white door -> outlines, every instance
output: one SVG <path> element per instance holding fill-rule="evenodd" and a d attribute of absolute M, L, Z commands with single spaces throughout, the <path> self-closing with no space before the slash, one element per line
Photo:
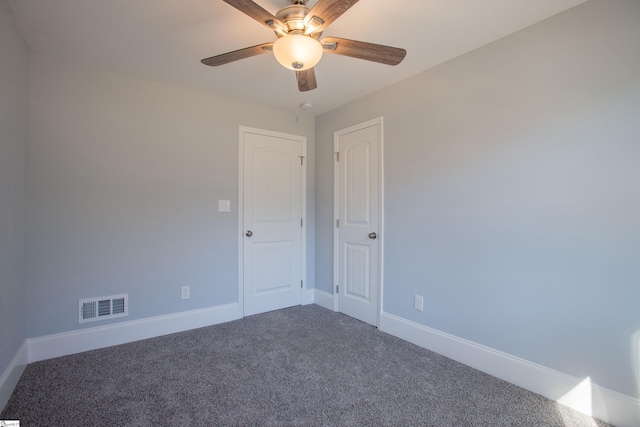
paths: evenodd
<path fill-rule="evenodd" d="M 240 301 L 245 316 L 301 304 L 305 261 L 304 217 L 305 183 L 306 177 L 304 161 L 306 138 L 250 128 L 241 127 L 240 144 L 241 157 L 240 172 L 240 216 L 241 234 L 239 275 L 241 284 Z"/>
<path fill-rule="evenodd" d="M 382 183 L 382 117 L 334 133 L 336 157 L 335 177 L 336 213 L 335 254 L 336 310 L 378 327 L 381 293 Z"/>

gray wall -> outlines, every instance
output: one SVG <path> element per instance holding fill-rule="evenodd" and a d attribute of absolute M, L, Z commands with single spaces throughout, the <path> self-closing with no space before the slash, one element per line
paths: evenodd
<path fill-rule="evenodd" d="M 28 63 L 29 49 L 17 27 L 13 16 L 4 0 L 0 0 L 0 71 L 0 344 L 0 375 L 4 372 L 25 339 L 25 248 L 24 225 L 27 136 Z"/>
<path fill-rule="evenodd" d="M 316 236 L 316 289 L 331 292 L 333 131 L 379 116 L 385 116 L 385 218 L 384 311 L 581 378 L 589 376 L 594 383 L 638 398 L 638 335 L 640 316 L 640 2 L 594 0 L 320 117 L 316 120 Z M 414 294 L 424 295 L 424 313 L 412 309 Z"/>
<path fill-rule="evenodd" d="M 129 317 L 110 321 L 132 320 L 237 302 L 238 152 L 239 124 L 307 136 L 311 165 L 314 151 L 314 123 L 312 117 L 301 117 L 298 124 L 291 113 L 113 73 L 34 53 L 30 68 L 30 137 L 29 146 L 27 274 L 28 338 L 99 325 L 95 323 L 78 325 L 78 299 L 129 293 Z M 217 199 L 229 199 L 232 203 L 232 213 L 217 213 Z M 315 186 L 311 166 L 308 193 L 312 214 Z M 191 300 L 180 300 L 180 288 L 183 284 L 191 286 Z M 313 286 L 313 251 L 310 251 L 308 286 Z M 313 217 L 311 213 L 308 240 L 313 245 Z"/>

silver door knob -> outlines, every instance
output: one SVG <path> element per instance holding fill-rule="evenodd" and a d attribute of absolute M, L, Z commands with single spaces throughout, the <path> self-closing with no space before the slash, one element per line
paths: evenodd
<path fill-rule="evenodd" d="M 375 239 L 377 238 L 377 234 L 374 232 L 372 232 L 368 234 L 368 237 L 371 239 Z"/>
<path fill-rule="evenodd" d="M 253 234 L 254 233 L 250 230 L 247 230 L 245 234 L 247 237 L 251 237 Z"/>

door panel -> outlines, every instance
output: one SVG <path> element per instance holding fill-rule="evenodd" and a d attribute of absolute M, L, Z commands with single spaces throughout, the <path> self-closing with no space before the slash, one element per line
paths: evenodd
<path fill-rule="evenodd" d="M 345 243 L 345 249 L 344 253 L 346 258 L 344 261 L 345 265 L 345 296 L 351 298 L 356 298 L 365 303 L 370 303 L 370 267 L 371 251 L 369 245 L 358 245 Z"/>
<path fill-rule="evenodd" d="M 252 246 L 254 260 L 253 279 L 254 286 L 249 288 L 253 290 L 252 298 L 262 293 L 285 290 L 292 285 L 291 273 L 294 269 L 292 262 L 294 258 L 295 246 L 293 241 L 286 241 L 284 242 L 278 242 L 256 243 Z"/>
<path fill-rule="evenodd" d="M 382 137 L 381 139 L 381 119 L 335 132 L 336 155 L 336 263 L 337 307 L 338 311 L 377 326 L 380 309 L 379 305 L 380 285 L 380 263 L 381 245 L 378 237 L 381 233 L 381 164 L 380 160 Z"/>
<path fill-rule="evenodd" d="M 242 270 L 241 274 L 244 315 L 250 315 L 301 304 L 302 300 L 303 256 L 302 220 L 304 214 L 303 203 L 304 173 L 301 159 L 304 149 L 303 138 L 264 131 L 246 130 L 241 135 L 243 158 L 242 195 Z"/>
<path fill-rule="evenodd" d="M 291 215 L 297 210 L 293 203 L 299 204 L 300 200 L 292 200 L 291 188 L 298 185 L 293 181 L 300 177 L 293 176 L 291 169 L 291 154 L 286 151 L 280 151 L 273 147 L 257 147 L 253 144 L 249 144 L 254 156 L 255 177 L 254 199 L 255 221 L 260 223 L 271 222 L 291 222 Z M 295 169 L 299 169 L 298 165 L 294 165 Z"/>
<path fill-rule="evenodd" d="M 343 157 L 345 164 L 344 198 L 345 206 L 345 226 L 352 226 L 360 225 L 370 227 L 371 225 L 371 214 L 370 185 L 371 173 L 370 169 L 371 153 L 371 148 L 370 143 L 365 140 L 361 140 L 349 145 L 345 144 Z M 348 135 L 351 137 L 359 137 L 359 135 Z"/>

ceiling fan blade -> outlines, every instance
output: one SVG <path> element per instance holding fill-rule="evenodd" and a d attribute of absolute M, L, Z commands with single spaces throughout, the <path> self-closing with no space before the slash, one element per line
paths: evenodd
<path fill-rule="evenodd" d="M 324 50 L 324 52 L 357 58 L 389 65 L 397 65 L 404 59 L 407 53 L 405 49 L 398 48 L 370 43 L 334 37 L 327 37 L 321 40 Z"/>
<path fill-rule="evenodd" d="M 209 66 L 218 66 L 239 60 L 262 54 L 267 53 L 272 51 L 273 43 L 270 42 L 226 53 L 200 60 L 202 63 Z"/>
<path fill-rule="evenodd" d="M 333 22 L 355 4 L 359 0 L 318 0 L 318 1 L 308 14 L 305 20 L 307 24 L 315 17 L 320 18 L 322 22 L 318 27 L 314 28 L 314 32 L 318 33 L 324 30 Z"/>
<path fill-rule="evenodd" d="M 304 71 L 296 71 L 296 76 L 298 84 L 298 88 L 300 92 L 310 91 L 317 88 L 317 83 L 314 68 L 309 69 Z"/>
<path fill-rule="evenodd" d="M 282 31 L 283 26 L 282 22 L 269 12 L 251 0 L 222 0 L 226 3 L 234 7 L 265 26 L 278 32 Z"/>

